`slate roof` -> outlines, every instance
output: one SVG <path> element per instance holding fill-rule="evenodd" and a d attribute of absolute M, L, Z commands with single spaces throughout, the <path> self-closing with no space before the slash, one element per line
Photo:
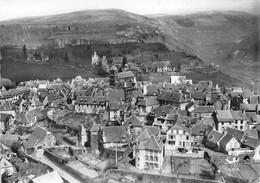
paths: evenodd
<path fill-rule="evenodd" d="M 167 114 L 166 119 L 168 121 L 173 121 L 177 120 L 177 115 L 175 114 Z"/>
<path fill-rule="evenodd" d="M 43 106 L 43 104 L 38 100 L 34 98 L 33 97 L 33 101 L 31 101 L 35 104 L 34 105 L 38 107 L 39 106 Z"/>
<path fill-rule="evenodd" d="M 232 135 L 228 134 L 227 134 L 222 137 L 224 138 L 221 138 L 220 142 L 219 140 L 220 148 L 221 146 L 224 150 L 225 149 L 227 144 L 229 143 L 232 138 L 234 138 Z"/>
<path fill-rule="evenodd" d="M 206 98 L 206 95 L 203 91 L 199 90 L 195 90 L 197 91 L 193 91 L 191 94 L 191 97 L 196 100 L 202 100 Z"/>
<path fill-rule="evenodd" d="M 126 72 L 122 72 L 118 73 L 118 79 L 123 79 L 135 77 L 135 76 L 132 71 L 124 71 Z"/>
<path fill-rule="evenodd" d="M 124 139 L 128 140 L 127 127 L 125 126 L 109 126 L 107 127 L 103 127 L 103 142 L 105 143 L 122 142 Z"/>
<path fill-rule="evenodd" d="M 48 131 L 47 130 L 43 128 L 38 126 L 32 133 L 28 138 L 28 140 L 23 143 L 24 148 L 27 149 L 33 148 L 36 144 L 40 143 L 45 137 Z"/>
<path fill-rule="evenodd" d="M 8 111 L 12 110 L 11 103 L 8 101 L 3 101 L 2 103 L 1 101 L 0 110 L 1 111 Z"/>
<path fill-rule="evenodd" d="M 143 98 L 144 96 L 144 95 L 141 88 L 136 88 L 138 89 L 134 89 L 133 92 L 133 96 L 135 97 L 139 97 Z"/>
<path fill-rule="evenodd" d="M 117 67 L 114 65 L 108 70 L 118 71 Z"/>
<path fill-rule="evenodd" d="M 169 129 L 170 130 L 183 130 L 187 133 L 190 133 L 190 129 L 183 125 L 179 123 L 174 123 L 176 124 Z"/>
<path fill-rule="evenodd" d="M 199 106 L 197 107 L 193 110 L 190 112 L 195 113 L 213 113 L 214 109 L 214 107 L 212 106 Z"/>
<path fill-rule="evenodd" d="M 257 116 L 255 112 L 246 112 L 247 119 L 249 120 L 249 124 L 259 123 L 257 122 L 259 122 Z"/>
<path fill-rule="evenodd" d="M 244 132 L 237 129 L 235 129 L 227 127 L 226 129 L 227 133 L 235 137 L 238 141 L 241 140 L 244 135 L 245 135 Z"/>
<path fill-rule="evenodd" d="M 233 116 L 233 119 L 238 120 L 247 120 L 247 118 L 246 113 L 241 112 L 243 111 L 237 110 L 239 111 L 231 111 L 231 115 Z"/>
<path fill-rule="evenodd" d="M 140 106 L 150 106 L 159 105 L 159 100 L 158 102 L 157 98 L 153 97 L 149 98 L 147 98 L 138 100 L 138 101 L 137 105 Z"/>
<path fill-rule="evenodd" d="M 146 95 L 149 96 L 156 96 L 160 93 L 158 92 L 163 88 L 159 85 L 147 85 L 146 88 L 147 92 Z"/>
<path fill-rule="evenodd" d="M 26 114 L 17 113 L 15 117 L 15 121 L 18 123 L 29 123 L 29 122 L 26 116 L 24 115 Z"/>
<path fill-rule="evenodd" d="M 146 128 L 150 136 L 153 135 L 157 136 L 161 133 L 160 132 L 159 128 L 152 126 L 143 126 L 144 131 Z"/>
<path fill-rule="evenodd" d="M 6 134 L 1 134 L 0 142 L 9 147 L 11 147 L 11 146 L 13 143 L 18 141 L 20 137 L 20 135 Z"/>
<path fill-rule="evenodd" d="M 260 139 L 260 131 L 259 131 L 256 129 L 247 129 L 245 132 L 245 134 L 249 137 L 256 139 Z"/>
<path fill-rule="evenodd" d="M 0 120 L 1 122 L 5 122 L 9 120 L 9 119 L 12 115 L 11 114 L 1 113 L 0 116 L 1 117 Z"/>
<path fill-rule="evenodd" d="M 240 110 L 252 111 L 256 111 L 256 106 L 259 104 L 240 104 Z"/>
<path fill-rule="evenodd" d="M 217 116 L 216 114 L 218 121 L 222 122 L 229 121 L 233 121 L 234 120 L 232 114 L 231 116 L 231 111 L 227 110 L 217 110 L 216 113 L 217 111 Z"/>
<path fill-rule="evenodd" d="M 147 141 L 141 142 L 139 146 L 137 148 L 140 150 L 147 150 L 160 151 L 161 149 L 161 148 L 154 135 L 152 135 Z"/>
<path fill-rule="evenodd" d="M 138 137 L 131 142 L 133 143 L 137 143 L 148 140 L 151 135 L 148 131 L 147 127 L 146 129 L 143 130 L 139 135 L 140 136 L 136 136 Z"/>
<path fill-rule="evenodd" d="M 178 92 L 171 92 L 163 90 L 161 90 L 161 92 L 158 96 L 157 98 L 158 100 L 167 101 L 179 104 L 182 103 L 187 102 L 182 94 Z"/>
<path fill-rule="evenodd" d="M 258 146 L 260 145 L 260 139 L 254 139 L 250 137 L 248 137 L 246 136 L 241 143 L 244 145 L 254 149 Z"/>
<path fill-rule="evenodd" d="M 130 117 L 125 121 L 125 125 L 129 125 L 129 123 L 131 127 L 142 127 L 142 125 L 140 121 L 137 117 L 137 116 L 133 114 L 134 115 L 130 115 L 132 116 Z"/>
<path fill-rule="evenodd" d="M 115 90 L 110 90 L 108 91 L 107 100 L 110 102 L 116 102 L 125 101 L 125 94 L 123 89 L 113 89 Z"/>
<path fill-rule="evenodd" d="M 84 96 L 81 96 L 77 97 L 77 98 L 75 102 L 75 104 L 84 105 L 103 105 L 104 107 L 106 99 L 105 97 L 96 97 Z"/>
<path fill-rule="evenodd" d="M 250 104 L 259 104 L 260 102 L 260 96 L 258 95 L 252 95 L 254 96 L 250 96 L 249 99 Z"/>
<path fill-rule="evenodd" d="M 191 128 L 191 135 L 196 136 L 200 136 L 201 134 L 202 133 L 203 133 L 203 135 L 206 130 L 208 126 L 209 125 L 201 124 L 194 124 Z"/>
<path fill-rule="evenodd" d="M 223 134 L 215 130 L 214 130 L 209 134 L 207 139 L 212 142 L 216 144 L 221 138 L 223 135 Z"/>
<path fill-rule="evenodd" d="M 158 117 L 163 115 L 164 113 L 165 115 L 169 114 L 172 109 L 174 109 L 174 107 L 170 105 L 163 105 L 165 106 L 160 106 L 153 109 L 153 110 L 155 117 Z"/>
<path fill-rule="evenodd" d="M 117 102 L 113 102 L 109 104 L 109 110 L 113 111 L 121 109 L 120 108 L 120 104 Z"/>

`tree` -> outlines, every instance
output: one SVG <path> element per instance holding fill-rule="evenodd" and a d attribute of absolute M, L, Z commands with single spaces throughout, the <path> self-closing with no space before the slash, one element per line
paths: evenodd
<path fill-rule="evenodd" d="M 128 61 L 126 56 L 124 56 L 122 62 L 122 66 L 124 67 L 127 63 Z"/>
<path fill-rule="evenodd" d="M 22 48 L 23 54 L 25 56 L 26 56 L 27 50 L 25 43 Z"/>
<path fill-rule="evenodd" d="M 107 73 L 106 72 L 103 67 L 101 60 L 98 64 L 97 66 L 96 64 L 96 70 L 98 75 L 102 76 L 106 76 Z"/>
<path fill-rule="evenodd" d="M 69 61 L 69 57 L 67 52 L 66 51 L 64 58 L 64 60 L 67 64 Z"/>
<path fill-rule="evenodd" d="M 17 153 L 20 148 L 20 144 L 18 142 L 14 142 L 11 147 L 11 150 L 15 153 Z"/>

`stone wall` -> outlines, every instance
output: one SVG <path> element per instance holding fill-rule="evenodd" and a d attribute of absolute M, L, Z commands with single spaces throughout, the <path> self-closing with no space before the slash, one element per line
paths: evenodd
<path fill-rule="evenodd" d="M 145 182 L 154 183 L 159 183 L 157 182 L 164 183 L 222 183 L 221 181 L 207 180 L 195 178 L 189 178 L 181 177 L 166 176 L 154 174 L 148 174 L 136 172 L 129 171 L 123 170 L 113 169 L 108 172 L 111 174 L 111 177 L 126 177 L 124 176 L 130 177 L 135 180 L 136 183 L 142 182 L 147 183 Z"/>

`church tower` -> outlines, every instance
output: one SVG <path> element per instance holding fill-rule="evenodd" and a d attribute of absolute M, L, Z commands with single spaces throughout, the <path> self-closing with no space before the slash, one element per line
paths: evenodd
<path fill-rule="evenodd" d="M 118 71 L 117 67 L 113 65 L 109 70 L 109 80 L 110 86 L 115 86 L 116 82 L 118 78 Z"/>

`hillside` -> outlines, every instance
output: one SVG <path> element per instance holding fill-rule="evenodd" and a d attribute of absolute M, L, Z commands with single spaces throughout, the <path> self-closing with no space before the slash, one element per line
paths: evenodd
<path fill-rule="evenodd" d="M 51 16 L 24 18 L 1 22 L 0 37 L 0 41 L 2 45 L 12 45 L 21 46 L 25 44 L 28 48 L 36 48 L 43 45 L 53 45 L 58 48 L 63 48 L 67 45 L 75 46 L 84 45 L 120 44 L 131 43 L 160 43 L 165 44 L 170 51 L 177 51 L 184 52 L 188 55 L 195 56 L 201 59 L 204 63 L 208 64 L 212 63 L 223 67 L 224 72 L 246 83 L 260 83 L 259 78 L 258 72 L 260 67 L 259 60 L 259 19 L 254 15 L 238 12 L 216 12 L 204 13 L 182 16 L 172 16 L 166 15 L 146 17 L 120 10 L 110 9 L 106 10 L 93 10 L 81 11 Z M 242 72 L 245 70 L 249 72 Z"/>

